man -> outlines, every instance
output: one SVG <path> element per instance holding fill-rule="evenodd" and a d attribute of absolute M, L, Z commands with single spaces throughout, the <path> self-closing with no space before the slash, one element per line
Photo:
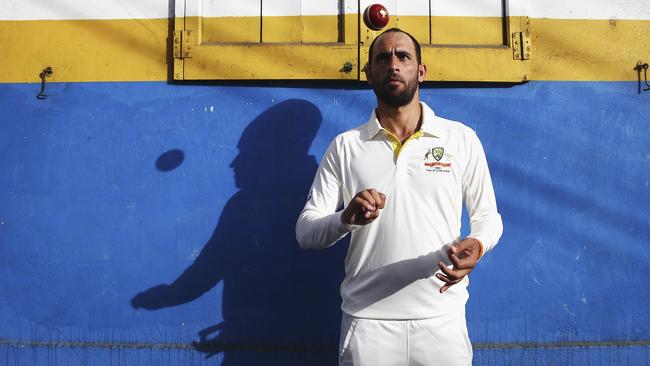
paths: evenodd
<path fill-rule="evenodd" d="M 464 310 L 467 299 L 468 276 L 482 255 L 496 244 L 502 233 L 502 226 L 483 149 L 474 131 L 459 123 L 437 117 L 430 108 L 419 100 L 419 83 L 423 81 L 428 69 L 421 62 L 420 44 L 409 34 L 394 27 L 384 32 L 371 43 L 366 75 L 377 97 L 377 106 L 367 123 L 337 136 L 327 150 L 320 164 L 306 204 L 297 222 L 296 233 L 301 247 L 314 249 L 329 247 L 350 232 L 352 236 L 345 264 L 346 277 L 341 286 L 343 314 L 339 358 L 340 365 L 471 365 L 472 351 L 467 334 Z M 463 200 L 471 218 L 471 235 L 461 240 L 460 225 Z M 344 203 L 345 210 L 336 211 Z"/>

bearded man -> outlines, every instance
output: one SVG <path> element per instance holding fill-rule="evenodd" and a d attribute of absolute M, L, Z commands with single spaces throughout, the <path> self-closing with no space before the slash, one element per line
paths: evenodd
<path fill-rule="evenodd" d="M 502 225 L 483 148 L 474 131 L 460 123 L 438 117 L 419 97 L 419 87 L 428 69 L 422 64 L 420 45 L 413 36 L 396 27 L 383 32 L 371 45 L 365 74 L 377 97 L 377 104 L 367 123 L 339 135 L 331 143 L 321 161 L 305 206 L 298 219 L 296 227 L 297 240 L 304 249 L 317 249 L 329 247 L 348 234 L 352 235 L 345 263 L 346 276 L 341 286 L 342 308 L 341 334 L 339 352 L 339 365 L 472 365 L 472 348 L 468 336 L 465 317 L 465 305 L 468 298 L 468 275 L 481 257 L 497 244 L 502 232 Z M 467 238 L 460 238 L 462 206 L 464 202 L 470 217 L 471 233 Z"/>

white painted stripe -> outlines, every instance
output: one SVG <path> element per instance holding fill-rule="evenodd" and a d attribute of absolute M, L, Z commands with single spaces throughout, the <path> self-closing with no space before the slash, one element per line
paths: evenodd
<path fill-rule="evenodd" d="M 165 0 L 85 0 L 81 1 L 75 0 L 4 0 L 0 10 L 0 20 L 52 20 L 75 19 L 137 19 L 168 18 L 173 12 L 173 7 Z M 177 3 L 184 0 L 176 0 Z"/>
<path fill-rule="evenodd" d="M 263 16 L 296 16 L 301 14 L 301 0 L 278 0 L 270 1 L 266 0 L 268 1 L 263 1 L 262 8 L 262 12 Z"/>
<path fill-rule="evenodd" d="M 339 1 L 287 0 L 275 0 L 271 1 L 251 0 L 185 0 L 187 15 L 191 16 L 222 17 L 251 16 L 260 16 L 260 6 L 263 15 L 270 16 L 287 16 L 310 15 L 337 15 L 339 12 Z M 349 12 L 356 12 L 356 4 L 354 4 L 354 8 L 350 8 Z M 346 5 L 353 2 L 346 0 Z"/>
<path fill-rule="evenodd" d="M 274 16 L 288 16 L 307 15 L 335 15 L 339 13 L 339 1 L 335 0 L 324 1 L 304 0 L 278 0 L 268 1 L 263 1 L 263 15 Z"/>
<path fill-rule="evenodd" d="M 254 16 L 259 17 L 262 0 L 238 0 L 234 1 L 230 0 L 185 0 L 186 4 L 186 10 L 189 16 L 196 16 L 201 15 L 207 17 L 227 17 L 232 16 L 249 17 Z M 184 0 L 175 0 L 181 2 Z"/>
<path fill-rule="evenodd" d="M 460 0 L 439 0 L 437 1 L 432 1 L 431 8 L 431 12 L 433 16 L 455 16 L 459 14 L 463 14 L 466 16 L 485 16 L 498 17 L 502 15 L 502 4 L 501 0 L 480 0 L 476 1 Z"/>
<path fill-rule="evenodd" d="M 361 0 L 361 10 L 365 10 L 368 6 L 376 3 L 384 5 L 388 10 L 391 15 L 420 16 L 429 14 L 429 5 L 431 2 L 431 14 L 435 16 L 457 16 L 462 14 L 464 16 L 501 16 L 502 12 L 501 5 L 501 0 L 431 0 L 383 0 L 379 1 L 375 0 Z"/>
<path fill-rule="evenodd" d="M 345 14 L 349 14 L 356 13 L 359 9 L 357 0 L 343 0 L 343 7 Z"/>
<path fill-rule="evenodd" d="M 82 0 L 4 0 L 0 12 L 0 20 L 49 20 L 72 19 L 133 19 L 166 18 L 174 14 L 181 16 L 183 11 L 187 11 L 186 15 L 221 16 L 259 16 L 260 0 Z M 650 0 L 509 0 L 509 13 L 514 16 L 525 15 L 535 18 L 576 19 L 629 19 L 650 20 Z M 430 1 L 432 14 L 442 16 L 501 16 L 501 0 L 361 0 L 361 11 L 373 3 L 380 3 L 386 6 L 392 15 L 428 15 Z M 264 4 L 264 15 L 338 15 L 340 1 L 346 13 L 354 13 L 358 9 L 355 0 L 266 0 Z"/>
<path fill-rule="evenodd" d="M 400 1 L 393 1 L 396 3 L 388 9 L 390 14 L 409 15 L 413 15 L 420 14 L 425 15 L 429 13 L 429 0 L 408 0 L 406 1 L 402 0 Z M 369 3 L 373 3 L 371 0 Z"/>
<path fill-rule="evenodd" d="M 537 0 L 529 2 L 527 6 L 532 18 L 580 19 L 627 19 L 650 20 L 650 0 Z"/>

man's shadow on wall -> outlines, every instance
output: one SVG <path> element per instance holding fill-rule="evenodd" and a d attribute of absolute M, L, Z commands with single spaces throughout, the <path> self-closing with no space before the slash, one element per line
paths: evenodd
<path fill-rule="evenodd" d="M 131 302 L 133 307 L 152 310 L 175 306 L 193 301 L 223 280 L 223 322 L 202 330 L 194 347 L 210 356 L 224 352 L 223 365 L 292 364 L 331 365 L 337 362 L 336 346 L 340 320 L 340 304 L 338 287 L 343 277 L 343 259 L 347 245 L 339 245 L 324 251 L 302 251 L 296 242 L 294 228 L 297 217 L 303 206 L 317 167 L 314 157 L 308 155 L 308 149 L 322 121 L 321 113 L 315 105 L 303 100 L 287 100 L 272 107 L 253 120 L 244 131 L 238 144 L 239 153 L 232 163 L 236 185 L 240 189 L 226 204 L 214 232 L 194 262 L 173 283 L 158 285 L 136 295 Z"/>

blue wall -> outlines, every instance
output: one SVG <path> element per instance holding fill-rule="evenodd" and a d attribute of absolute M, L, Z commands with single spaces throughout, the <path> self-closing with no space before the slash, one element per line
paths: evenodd
<path fill-rule="evenodd" d="M 39 84 L 0 84 L 0 364 L 18 365 L 83 364 L 216 364 L 231 365 L 284 364 L 335 365 L 339 322 L 338 284 L 342 279 L 346 243 L 318 252 L 300 251 L 294 239 L 293 226 L 322 153 L 333 136 L 366 120 L 375 101 L 372 92 L 357 84 L 289 85 L 169 85 L 165 83 L 49 83 L 47 100 L 36 100 Z M 421 97 L 441 116 L 463 121 L 477 131 L 487 152 L 505 231 L 499 245 L 483 259 L 471 277 L 468 319 L 477 365 L 528 364 L 597 364 L 640 365 L 650 361 L 650 292 L 650 222 L 650 93 L 637 95 L 636 83 L 602 83 L 532 82 L 520 86 L 426 84 Z"/>

